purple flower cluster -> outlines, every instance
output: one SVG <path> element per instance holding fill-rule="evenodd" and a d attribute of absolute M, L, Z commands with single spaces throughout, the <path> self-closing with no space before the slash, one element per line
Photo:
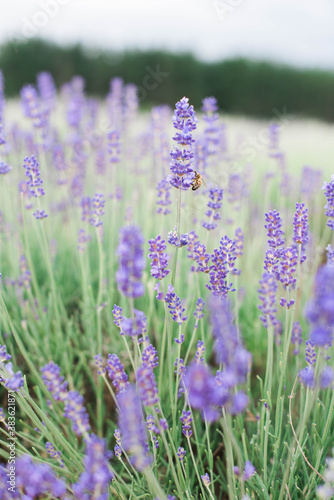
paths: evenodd
<path fill-rule="evenodd" d="M 206 123 L 206 126 L 204 130 L 204 137 L 205 147 L 208 155 L 212 155 L 217 154 L 218 150 L 219 142 L 219 132 L 220 130 L 218 124 L 219 119 L 218 110 L 218 106 L 217 101 L 215 97 L 207 97 L 202 100 L 202 105 L 203 119 Z"/>
<path fill-rule="evenodd" d="M 314 297 L 307 305 L 306 310 L 306 316 L 311 325 L 310 339 L 314 345 L 321 347 L 328 346 L 332 344 L 334 329 L 334 266 L 330 264 L 326 264 L 319 269 L 315 278 Z"/>
<path fill-rule="evenodd" d="M 84 460 L 84 471 L 80 476 L 78 480 L 73 486 L 73 491 L 77 500 L 87 500 L 87 498 L 96 498 L 100 500 L 108 500 L 109 496 L 109 484 L 113 477 L 113 476 L 109 469 L 108 463 L 113 453 L 107 450 L 105 440 L 92 434 L 86 441 L 86 446 Z"/>
<path fill-rule="evenodd" d="M 67 389 L 68 383 L 60 374 L 61 370 L 59 366 L 52 361 L 41 368 L 42 379 L 47 389 L 53 396 L 54 400 L 59 401 L 65 401 L 68 393 Z"/>
<path fill-rule="evenodd" d="M 116 388 L 117 392 L 121 392 L 125 390 L 128 385 L 128 377 L 124 369 L 124 367 L 121 363 L 117 355 L 115 354 L 108 354 L 108 357 L 106 369 L 114 387 Z"/>
<path fill-rule="evenodd" d="M 8 465 L 8 470 L 4 468 L 0 467 L 0 498 L 5 500 L 14 499 L 24 499 L 28 500 L 36 498 L 46 498 L 51 495 L 54 498 L 61 498 L 66 492 L 66 482 L 61 478 L 57 478 L 49 465 L 42 463 L 34 463 L 28 455 L 23 455 L 16 459 L 15 466 L 15 486 L 14 491 L 8 492 L 8 485 L 7 481 L 10 470 Z"/>
<path fill-rule="evenodd" d="M 193 418 L 191 412 L 191 411 L 182 410 L 182 417 L 181 415 L 180 420 L 182 424 L 182 431 L 183 435 L 187 438 L 190 438 L 192 434 L 191 425 Z"/>
<path fill-rule="evenodd" d="M 332 175 L 331 178 L 331 182 L 327 183 L 325 182 L 322 188 L 324 191 L 325 196 L 327 200 L 327 202 L 324 208 L 325 208 L 325 215 L 328 217 L 327 226 L 334 230 L 334 175 Z"/>
<path fill-rule="evenodd" d="M 143 362 L 142 366 L 137 369 L 136 376 L 137 386 L 141 400 L 144 406 L 151 406 L 159 403 L 158 390 L 153 369 L 150 365 Z"/>
<path fill-rule="evenodd" d="M 91 201 L 91 209 L 89 222 L 92 226 L 97 227 L 101 226 L 102 225 L 101 216 L 105 213 L 104 211 L 105 199 L 103 195 L 101 194 L 95 194 L 95 195 Z"/>
<path fill-rule="evenodd" d="M 149 243 L 149 252 L 148 257 L 152 260 L 151 265 L 151 275 L 156 279 L 160 280 L 164 278 L 169 274 L 169 270 L 167 270 L 168 262 L 168 254 L 164 251 L 166 250 L 165 239 L 164 241 L 159 234 L 155 239 L 150 239 L 148 243 Z"/>
<path fill-rule="evenodd" d="M 261 303 L 258 307 L 262 313 L 260 318 L 265 328 L 267 328 L 271 325 L 275 325 L 277 322 L 276 315 L 277 311 L 276 304 L 276 294 L 278 287 L 276 279 L 273 273 L 266 272 L 262 274 L 262 278 L 259 283 L 260 283 L 261 287 L 258 291 L 259 299 Z"/>
<path fill-rule="evenodd" d="M 167 207 L 172 203 L 170 197 L 170 192 L 171 186 L 169 182 L 165 179 L 162 179 L 158 184 L 156 190 L 157 188 L 157 195 L 158 199 L 156 203 L 159 207 L 156 213 L 166 215 L 172 212 Z"/>
<path fill-rule="evenodd" d="M 159 362 L 157 352 L 153 345 L 150 344 L 150 345 L 145 348 L 142 354 L 142 361 L 143 365 L 150 366 L 152 370 L 153 369 L 158 366 Z"/>
<path fill-rule="evenodd" d="M 266 223 L 264 227 L 267 229 L 268 244 L 270 248 L 266 253 L 265 259 L 264 266 L 265 271 L 270 272 L 276 272 L 277 270 L 282 251 L 281 247 L 285 242 L 283 235 L 281 218 L 279 213 L 275 210 L 269 212 L 265 214 L 265 219 Z"/>
<path fill-rule="evenodd" d="M 193 107 L 189 105 L 189 98 L 183 97 L 180 101 L 176 103 L 176 107 L 173 119 L 173 125 L 178 131 L 173 139 L 176 143 L 176 144 L 170 154 L 172 160 L 171 164 L 171 173 L 168 177 L 168 180 L 172 186 L 179 189 L 186 190 L 190 188 L 194 174 L 192 166 L 194 159 L 194 149 L 193 145 L 195 141 L 192 135 L 192 131 L 196 129 L 197 119 Z"/>
<path fill-rule="evenodd" d="M 215 378 L 211 373 L 208 367 L 202 363 L 193 362 L 189 367 L 184 378 L 184 385 L 187 391 L 188 400 L 190 405 L 193 409 L 197 409 L 201 411 L 203 418 L 210 422 L 218 419 L 219 413 L 217 409 L 218 406 L 222 406 L 227 400 L 225 388 L 219 388 L 216 383 Z"/>
<path fill-rule="evenodd" d="M 38 162 L 34 155 L 30 157 L 25 157 L 24 159 L 23 168 L 25 168 L 25 174 L 28 178 L 27 184 L 29 189 L 29 195 L 36 197 L 43 196 L 45 193 L 44 188 L 40 187 L 43 183 L 43 182 L 40 176 L 40 171 Z"/>
<path fill-rule="evenodd" d="M 179 238 L 177 234 L 176 228 L 175 227 L 174 231 L 169 231 L 167 241 L 168 239 L 168 243 L 176 247 L 181 247 L 187 245 L 188 241 L 188 233 L 184 234 L 181 234 Z"/>
<path fill-rule="evenodd" d="M 27 117 L 31 119 L 34 127 L 38 128 L 42 128 L 45 124 L 46 116 L 42 111 L 40 99 L 36 90 L 32 85 L 25 85 L 21 90 L 21 101 L 24 113 Z"/>
<path fill-rule="evenodd" d="M 61 401 L 65 404 L 64 411 L 64 416 L 72 421 L 72 427 L 74 432 L 78 435 L 86 434 L 90 429 L 89 419 L 87 411 L 83 404 L 84 400 L 82 396 L 76 391 L 67 391 L 67 386 L 68 384 L 60 374 L 60 367 L 52 361 L 41 368 L 42 379 L 46 387 L 56 401 Z"/>
<path fill-rule="evenodd" d="M 178 323 L 180 325 L 187 320 L 188 316 L 183 316 L 185 310 L 182 306 L 180 299 L 176 294 L 172 285 L 168 285 L 168 291 L 164 298 L 164 299 L 168 306 L 170 314 L 172 315 L 174 321 Z"/>
<path fill-rule="evenodd" d="M 299 347 L 302 342 L 302 330 L 299 322 L 298 321 L 293 323 L 291 339 L 291 342 L 294 347 L 293 354 L 297 355 L 298 353 L 299 355 Z"/>
<path fill-rule="evenodd" d="M 132 337 L 139 336 L 144 336 L 147 330 L 147 319 L 144 312 L 140 311 L 136 309 L 133 310 L 133 315 L 130 319 L 122 315 L 122 309 L 115 305 L 113 310 L 114 316 L 114 322 L 120 329 L 120 335 L 127 335 Z"/>
<path fill-rule="evenodd" d="M 64 416 L 72 421 L 72 427 L 74 432 L 78 435 L 86 434 L 90 429 L 89 419 L 87 411 L 83 404 L 84 400 L 83 396 L 76 391 L 69 391 L 65 401 Z"/>
<path fill-rule="evenodd" d="M 148 453 L 147 437 L 142 408 L 140 399 L 133 385 L 129 385 L 126 390 L 118 394 L 117 398 L 119 406 L 119 427 L 122 438 L 122 446 L 125 451 L 130 454 L 130 459 L 132 464 L 137 470 L 141 471 L 151 464 L 152 457 Z"/>
<path fill-rule="evenodd" d="M 144 239 L 138 227 L 136 226 L 126 226 L 120 230 L 119 237 L 119 243 L 117 251 L 119 267 L 116 273 L 116 280 L 119 291 L 127 297 L 137 298 L 144 294 L 144 286 L 141 282 L 142 274 L 145 267 L 145 262 L 143 252 L 143 247 Z"/>
<path fill-rule="evenodd" d="M 109 132 L 107 137 L 108 141 L 108 145 L 107 149 L 109 156 L 109 160 L 112 164 L 120 162 L 120 156 L 121 152 L 120 143 L 120 135 L 118 131 L 112 131 L 110 132 Z"/>
<path fill-rule="evenodd" d="M 235 268 L 236 252 L 236 242 L 230 239 L 225 235 L 220 241 L 220 247 L 214 250 L 213 254 L 211 256 L 212 264 L 209 271 L 210 281 L 206 286 L 215 296 L 226 297 L 228 292 L 229 291 L 233 291 L 233 284 L 228 282 L 227 278 L 229 273 L 235 273 L 239 271 Z"/>
<path fill-rule="evenodd" d="M 196 303 L 196 308 L 194 312 L 194 316 L 196 320 L 196 324 L 198 327 L 198 323 L 200 319 L 204 317 L 203 308 L 204 310 L 205 303 L 203 299 L 201 298 L 199 298 Z"/>
<path fill-rule="evenodd" d="M 223 194 L 223 190 L 216 186 L 216 187 L 209 189 L 209 201 L 207 205 L 209 209 L 205 213 L 209 220 L 210 221 L 202 221 L 202 225 L 205 229 L 209 230 L 213 230 L 217 227 L 217 223 L 213 221 L 221 220 L 220 214 L 218 211 L 222 205 Z"/>
<path fill-rule="evenodd" d="M 21 371 L 15 373 L 13 370 L 12 364 L 9 360 L 11 359 L 11 355 L 8 354 L 6 346 L 0 344 L 0 382 L 3 382 L 6 388 L 15 392 L 18 392 L 21 387 L 23 387 L 24 383 Z M 1 278 L 1 272 L 0 275 Z"/>
<path fill-rule="evenodd" d="M 247 396 L 240 390 L 236 395 L 234 391 L 236 386 L 245 382 L 251 366 L 252 356 L 243 346 L 233 323 L 229 304 L 227 300 L 213 296 L 210 301 L 209 306 L 211 317 L 211 321 L 213 328 L 213 334 L 215 341 L 214 347 L 217 363 L 225 368 L 224 370 L 217 372 L 216 383 L 218 387 L 217 391 L 221 394 L 222 404 L 229 406 L 228 411 L 233 414 L 240 413 L 244 410 L 248 402 Z"/>
<path fill-rule="evenodd" d="M 308 241 L 308 210 L 305 206 L 305 203 L 296 203 L 296 209 L 293 221 L 294 233 L 293 240 L 296 244 L 305 245 Z"/>

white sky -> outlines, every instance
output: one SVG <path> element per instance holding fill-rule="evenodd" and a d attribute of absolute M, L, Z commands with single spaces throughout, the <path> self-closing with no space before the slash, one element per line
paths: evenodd
<path fill-rule="evenodd" d="M 183 50 L 190 51 L 202 59 L 209 60 L 238 56 L 279 61 L 303 67 L 318 67 L 334 69 L 334 0 L 105 0 L 2 0 L 3 4 L 0 20 L 0 43 L 11 38 L 30 38 L 32 34 L 62 43 L 82 42 L 88 47 L 112 48 L 121 50 L 127 48 Z"/>

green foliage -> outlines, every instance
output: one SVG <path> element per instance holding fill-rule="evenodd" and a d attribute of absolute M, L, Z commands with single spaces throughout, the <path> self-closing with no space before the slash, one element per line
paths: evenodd
<path fill-rule="evenodd" d="M 85 78 L 88 93 L 103 96 L 108 92 L 110 78 L 120 75 L 127 82 L 136 83 L 140 89 L 140 97 L 145 105 L 163 103 L 173 106 L 180 96 L 187 95 L 196 107 L 199 107 L 203 97 L 213 95 L 217 98 L 221 109 L 226 112 L 262 117 L 271 117 L 274 109 L 287 109 L 289 113 L 323 119 L 330 122 L 334 121 L 334 74 L 326 71 L 296 69 L 285 66 L 239 59 L 208 63 L 196 59 L 190 54 L 173 54 L 160 51 L 130 51 L 122 53 L 100 50 L 91 50 L 78 44 L 73 46 L 63 47 L 38 39 L 31 39 L 27 41 L 14 40 L 3 45 L 0 49 L 0 67 L 3 71 L 6 81 L 6 91 L 9 96 L 17 95 L 23 84 L 34 82 L 36 73 L 43 70 L 51 72 L 58 87 L 78 73 Z M 156 81 L 149 72 L 157 70 L 169 74 Z"/>

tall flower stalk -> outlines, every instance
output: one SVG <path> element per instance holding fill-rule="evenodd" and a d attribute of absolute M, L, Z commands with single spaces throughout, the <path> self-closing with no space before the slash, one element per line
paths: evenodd
<path fill-rule="evenodd" d="M 181 228 L 181 194 L 182 190 L 188 190 L 191 186 L 194 175 L 193 165 L 195 156 L 194 145 L 195 141 L 191 133 L 196 129 L 197 120 L 193 106 L 189 104 L 189 99 L 184 97 L 176 103 L 173 120 L 173 125 L 177 131 L 173 139 L 175 143 L 174 147 L 170 154 L 171 158 L 170 168 L 171 172 L 167 179 L 174 188 L 178 189 L 176 227 L 177 235 L 180 236 Z M 177 261 L 177 257 L 178 247 L 176 247 L 172 269 L 172 284 L 174 287 Z"/>

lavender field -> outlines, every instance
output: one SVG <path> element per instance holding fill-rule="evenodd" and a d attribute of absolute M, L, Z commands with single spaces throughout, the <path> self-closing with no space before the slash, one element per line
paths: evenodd
<path fill-rule="evenodd" d="M 334 210 L 333 125 L 297 119 L 285 110 L 273 110 L 272 121 L 258 121 L 221 115 L 215 98 L 203 96 L 202 109 L 195 109 L 182 94 L 174 109 L 161 105 L 149 109 L 139 100 L 136 86 L 113 77 L 107 97 L 102 101 L 85 95 L 85 81 L 77 75 L 57 93 L 50 73 L 39 73 L 35 84 L 23 87 L 16 101 L 4 102 L 5 76 L 0 72 L 0 499 L 206 499 L 334 499 L 334 397 L 333 340 L 334 318 Z"/>

